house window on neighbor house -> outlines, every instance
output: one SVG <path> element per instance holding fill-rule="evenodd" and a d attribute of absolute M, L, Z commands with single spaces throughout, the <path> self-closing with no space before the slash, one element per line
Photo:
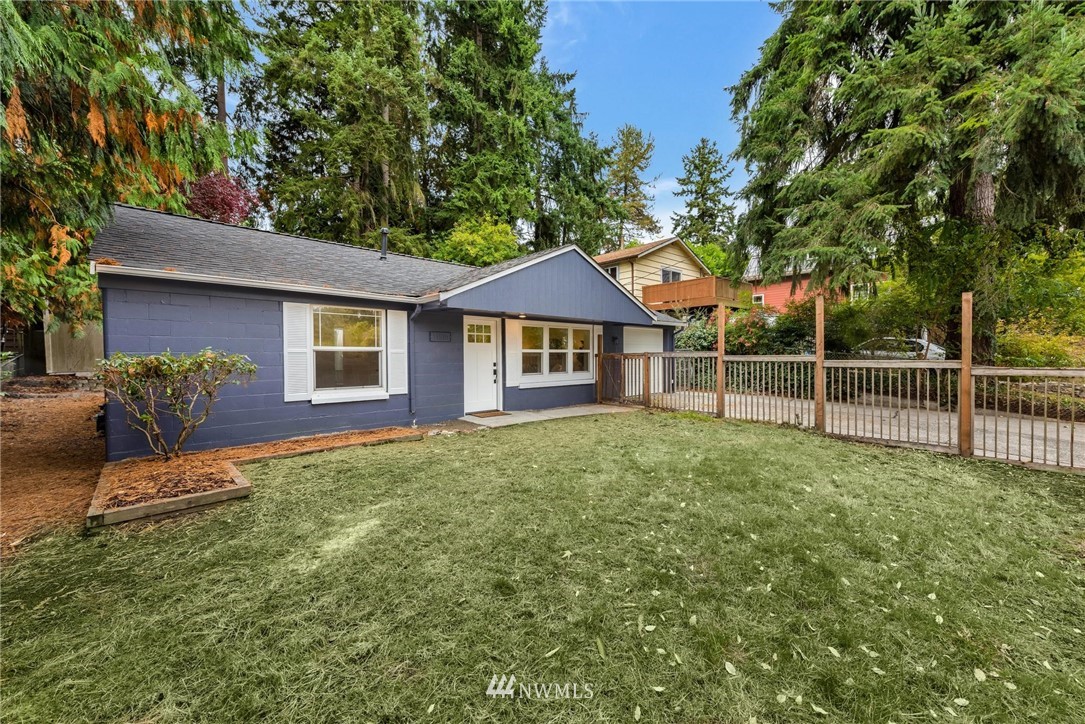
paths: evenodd
<path fill-rule="evenodd" d="M 610 276 L 616 280 L 618 279 L 618 266 L 611 266 L 604 269 Z"/>
<path fill-rule="evenodd" d="M 681 281 L 681 273 L 679 270 L 666 267 L 661 268 L 661 277 L 662 283 L 668 283 Z"/>
<path fill-rule="evenodd" d="M 383 386 L 382 362 L 384 350 L 382 342 L 383 311 L 329 306 L 312 306 L 313 390 L 335 390 L 351 388 L 375 388 Z"/>
<path fill-rule="evenodd" d="M 764 294 L 753 294 L 752 297 L 752 304 L 757 305 L 764 306 L 765 303 Z"/>
<path fill-rule="evenodd" d="M 873 283 L 851 283 L 849 286 L 849 299 L 852 301 L 870 298 L 873 294 Z"/>
<path fill-rule="evenodd" d="M 521 337 L 521 374 L 526 375 L 539 375 L 549 378 L 559 379 L 569 375 L 591 375 L 592 333 L 590 327 L 547 325 L 523 325 Z"/>

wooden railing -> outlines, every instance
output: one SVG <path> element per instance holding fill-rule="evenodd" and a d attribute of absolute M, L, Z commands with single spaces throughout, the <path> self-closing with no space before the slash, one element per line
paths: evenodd
<path fill-rule="evenodd" d="M 973 456 L 1030 466 L 1085 473 L 1085 437 L 1076 425 L 1085 422 L 1085 369 L 1036 369 L 973 367 L 968 360 L 825 359 L 823 334 L 817 329 L 815 355 L 746 356 L 701 352 L 676 352 L 599 355 L 599 400 L 673 411 L 690 411 L 722 417 L 814 428 L 831 436 Z M 823 302 L 819 296 L 817 319 L 823 324 Z M 717 320 L 721 334 L 724 330 L 725 310 Z M 963 304 L 967 316 L 971 300 L 966 297 Z"/>
<path fill-rule="evenodd" d="M 1085 369 L 1064 369 L 974 367 L 973 372 L 974 402 L 974 452 L 976 456 L 1040 467 L 1069 468 L 1085 468 L 1085 439 L 1076 425 L 1085 421 Z"/>
<path fill-rule="evenodd" d="M 729 279 L 721 277 L 703 277 L 694 279 L 644 286 L 642 290 L 642 298 L 645 305 L 653 309 L 672 309 L 681 308 L 686 309 L 724 304 L 730 306 L 739 306 L 739 291 L 749 291 L 753 288 L 747 283 L 732 284 Z"/>

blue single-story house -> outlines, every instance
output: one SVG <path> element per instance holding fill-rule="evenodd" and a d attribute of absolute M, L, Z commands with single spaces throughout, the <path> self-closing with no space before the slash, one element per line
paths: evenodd
<path fill-rule="evenodd" d="M 209 347 L 247 355 L 259 366 L 255 379 L 244 386 L 227 386 L 211 417 L 190 440 L 188 449 L 203 449 L 350 430 L 440 422 L 480 411 L 538 409 L 592 402 L 596 396 L 596 350 L 601 339 L 604 352 L 621 352 L 626 342 L 638 352 L 671 350 L 677 320 L 648 309 L 574 245 L 545 250 L 483 269 L 118 205 L 113 222 L 99 233 L 91 254 L 103 301 L 104 353 L 194 352 Z M 113 460 L 149 454 L 143 435 L 128 427 L 120 404 L 109 402 L 106 412 L 107 458 Z"/>

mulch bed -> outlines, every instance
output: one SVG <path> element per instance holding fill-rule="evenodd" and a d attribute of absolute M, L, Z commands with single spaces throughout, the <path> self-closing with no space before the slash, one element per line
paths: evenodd
<path fill-rule="evenodd" d="M 102 471 L 96 502 L 106 511 L 118 508 L 231 487 L 236 484 L 227 463 L 293 455 L 363 444 L 370 444 L 419 434 L 417 430 L 397 427 L 376 430 L 358 431 L 314 436 L 235 447 L 188 453 L 168 461 L 153 457 L 128 460 L 106 466 Z"/>
<path fill-rule="evenodd" d="M 2 451 L 2 474 L 0 478 L 0 560 L 6 560 L 19 546 L 49 531 L 82 525 L 103 472 L 105 453 L 104 439 L 96 433 L 94 418 L 105 398 L 102 393 L 78 391 L 78 387 L 92 382 L 83 378 L 49 376 L 5 381 L 2 390 L 20 393 L 0 398 L 0 447 Z M 404 428 L 341 433 L 187 454 L 175 462 L 164 463 L 151 458 L 109 465 L 118 476 L 109 491 L 112 507 L 224 488 L 233 482 L 226 472 L 225 461 L 322 450 L 339 446 L 374 442 L 411 433 L 450 434 L 478 429 L 476 425 L 453 420 L 448 423 L 411 430 Z"/>
<path fill-rule="evenodd" d="M 48 530 L 81 523 L 98 482 L 104 459 L 104 440 L 96 434 L 94 417 L 105 398 L 100 394 L 82 393 L 77 396 L 40 399 L 0 398 L 0 444 L 2 448 L 3 468 L 0 478 L 0 557 L 6 557 L 21 543 Z"/>

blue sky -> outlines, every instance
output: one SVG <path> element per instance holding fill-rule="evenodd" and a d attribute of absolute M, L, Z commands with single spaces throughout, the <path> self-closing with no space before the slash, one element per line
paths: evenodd
<path fill-rule="evenodd" d="M 767 4 L 747 2 L 575 2 L 551 0 L 542 49 L 554 70 L 577 71 L 575 82 L 580 110 L 587 112 L 586 128 L 608 141 L 622 124 L 630 123 L 655 136 L 656 149 L 650 174 L 657 176 L 655 214 L 668 233 L 671 213 L 682 208 L 682 199 L 674 197 L 675 178 L 682 174 L 681 159 L 703 135 L 716 141 L 725 156 L 734 149 L 738 133 L 730 117 L 730 99 L 725 89 L 757 61 L 760 46 L 778 26 L 779 17 Z M 743 168 L 735 168 L 731 188 L 736 191 L 746 179 Z"/>

